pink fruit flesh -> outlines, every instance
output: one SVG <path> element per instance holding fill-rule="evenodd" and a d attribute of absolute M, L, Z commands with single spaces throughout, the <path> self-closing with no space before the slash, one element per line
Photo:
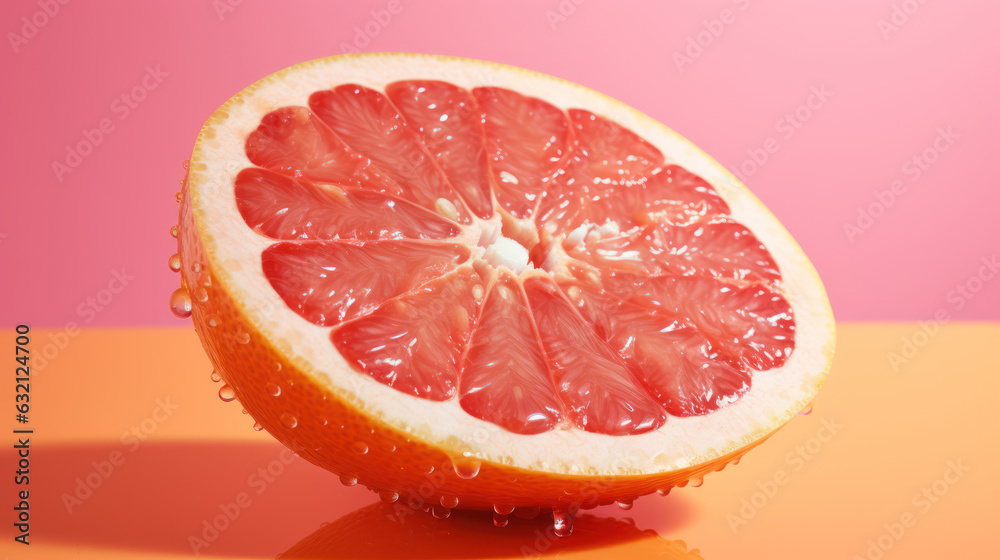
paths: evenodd
<path fill-rule="evenodd" d="M 332 344 L 356 370 L 409 395 L 437 401 L 456 399 L 467 414 L 521 434 L 541 433 L 565 425 L 612 436 L 655 431 L 672 416 L 706 415 L 737 400 L 750 389 L 754 372 L 782 366 L 794 349 L 795 320 L 781 289 L 781 273 L 767 249 L 749 230 L 729 216 L 729 207 L 705 180 L 669 162 L 660 151 L 633 132 L 601 116 L 577 108 L 564 112 L 544 101 L 501 88 L 485 87 L 469 91 L 441 81 L 411 80 L 390 84 L 385 94 L 356 84 L 313 93 L 308 106 L 274 110 L 246 140 L 247 155 L 256 166 L 239 172 L 235 182 L 237 207 L 249 227 L 276 242 L 262 253 L 263 272 L 284 303 L 310 323 L 330 327 Z M 513 241 L 496 241 L 496 213 L 535 229 L 526 272 L 518 275 L 489 256 L 503 244 L 508 259 Z"/>

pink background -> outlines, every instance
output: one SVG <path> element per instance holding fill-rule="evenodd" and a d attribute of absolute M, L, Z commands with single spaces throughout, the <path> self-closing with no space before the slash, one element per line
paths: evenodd
<path fill-rule="evenodd" d="M 496 4 L 402 0 L 402 8 L 383 28 L 372 22 L 387 1 L 263 3 L 247 0 L 221 16 L 215 10 L 225 2 L 71 2 L 47 19 L 36 0 L 16 0 L 2 4 L 4 139 L 4 200 L 0 207 L 0 258 L 3 262 L 3 324 L 28 321 L 37 326 L 180 324 L 167 311 L 167 296 L 179 283 L 165 264 L 175 245 L 167 230 L 176 222 L 178 180 L 202 121 L 231 95 L 265 75 L 300 61 L 340 53 L 368 23 L 379 32 L 360 50 L 426 52 L 487 59 L 550 73 L 610 94 L 664 122 L 738 172 L 802 244 L 825 279 L 838 320 L 911 320 L 929 318 L 942 309 L 952 319 L 1000 319 L 1000 276 L 982 283 L 974 279 L 983 259 L 997 255 L 1000 230 L 995 166 L 1000 112 L 1000 36 L 995 31 L 1000 4 L 982 1 L 847 0 L 825 6 L 791 0 L 716 0 L 711 2 L 511 1 Z M 58 180 L 51 166 L 106 117 L 115 127 L 78 167 Z M 897 179 L 907 188 L 852 242 L 843 229 Z M 168 74 L 125 118 L 115 100 L 142 82 L 148 65 Z M 940 127 L 959 135 L 917 179 L 903 165 L 932 145 Z M 100 292 L 121 269 L 135 278 L 99 312 L 82 314 L 79 306 Z M 784 116 L 807 102 L 813 86 L 832 92 L 789 137 Z M 679 69 L 677 58 L 725 8 L 732 12 L 717 38 L 702 32 L 703 49 Z M 773 137 L 778 147 L 757 170 L 747 160 Z M 14 48 L 11 34 L 27 35 L 22 17 L 46 23 Z M 898 29 L 884 38 L 878 22 L 892 16 L 896 5 Z M 969 298 L 950 292 L 965 282 L 978 291 Z"/>

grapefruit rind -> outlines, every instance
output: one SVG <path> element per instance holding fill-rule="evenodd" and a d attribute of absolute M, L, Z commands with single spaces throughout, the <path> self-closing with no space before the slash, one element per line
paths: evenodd
<path fill-rule="evenodd" d="M 425 475 L 402 476 L 409 462 L 426 455 L 417 470 L 427 468 L 438 459 L 472 460 L 483 465 L 474 481 L 448 475 L 451 495 L 470 496 L 471 502 L 516 498 L 494 495 L 514 479 L 522 489 L 512 491 L 533 502 L 542 506 L 578 493 L 594 477 L 613 477 L 600 496 L 641 495 L 720 468 L 790 420 L 816 396 L 829 370 L 835 345 L 834 322 L 827 296 L 815 270 L 792 237 L 757 198 L 720 164 L 669 128 L 618 101 L 571 82 L 519 68 L 470 59 L 397 53 L 341 55 L 302 63 L 262 79 L 230 99 L 211 116 L 201 130 L 192 155 L 181 210 L 182 283 L 190 290 L 205 286 L 211 295 L 205 302 L 194 300 L 193 321 L 214 365 L 253 417 L 278 439 L 316 463 L 383 490 L 427 480 Z M 311 324 L 282 303 L 261 272 L 261 254 L 275 242 L 247 228 L 235 204 L 234 184 L 237 173 L 251 166 L 244 149 L 245 140 L 267 113 L 281 106 L 307 105 L 309 94 L 347 82 L 383 90 L 389 82 L 411 78 L 444 80 L 461 87 L 500 86 L 541 98 L 562 109 L 581 108 L 603 116 L 631 130 L 661 150 L 667 159 L 706 179 L 730 206 L 732 217 L 750 229 L 771 252 L 782 273 L 781 292 L 793 307 L 796 323 L 796 349 L 783 366 L 754 374 L 752 387 L 740 400 L 706 416 L 670 417 L 660 429 L 640 435 L 612 436 L 565 429 L 523 436 L 468 415 L 455 400 L 440 402 L 418 399 L 357 373 L 329 342 L 329 329 Z M 354 442 L 371 449 L 375 441 L 396 447 L 389 455 L 351 453 Z M 264 389 L 268 382 L 283 387 L 277 398 Z M 298 416 L 295 428 L 280 419 L 284 413 Z M 551 485 L 553 493 L 538 490 Z"/>

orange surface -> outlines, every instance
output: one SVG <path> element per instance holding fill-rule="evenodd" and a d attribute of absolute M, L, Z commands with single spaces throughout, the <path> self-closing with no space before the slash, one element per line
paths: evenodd
<path fill-rule="evenodd" d="M 841 324 L 834 368 L 810 415 L 796 419 L 735 466 L 708 476 L 703 487 L 676 489 L 669 497 L 645 496 L 629 511 L 604 506 L 585 513 L 571 539 L 549 539 L 544 522 L 513 519 L 507 529 L 494 528 L 487 518 L 457 514 L 441 522 L 418 512 L 395 523 L 386 514 L 392 510 L 364 488 L 342 486 L 336 477 L 284 452 L 267 434 L 254 432 L 237 403 L 222 404 L 209 377 L 210 367 L 191 329 L 114 329 L 85 331 L 71 339 L 45 369 L 32 371 L 31 546 L 14 543 L 11 508 L 14 504 L 13 406 L 7 405 L 2 508 L 8 512 L 0 554 L 10 558 L 176 558 L 193 556 L 196 544 L 200 556 L 254 558 L 328 556 L 338 558 L 521 558 L 535 554 L 565 558 L 996 558 L 1000 547 L 993 536 L 1000 485 L 996 480 L 998 418 L 992 400 L 1000 388 L 1000 356 L 994 350 L 1000 331 L 998 323 L 948 324 L 896 372 L 887 358 L 920 328 L 910 324 Z M 235 518 L 216 534 L 205 532 L 205 525 L 224 512 Z M 33 330 L 32 347 L 39 352 L 55 331 Z M 12 329 L 3 333 L 3 348 L 13 349 Z M 13 379 L 3 393 L 13 404 Z"/>

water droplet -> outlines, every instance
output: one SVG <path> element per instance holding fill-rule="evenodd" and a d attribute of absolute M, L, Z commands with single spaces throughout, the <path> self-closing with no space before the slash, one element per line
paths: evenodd
<path fill-rule="evenodd" d="M 241 413 L 245 415 L 249 414 L 248 413 L 248 412 L 245 408 L 241 410 Z"/>
<path fill-rule="evenodd" d="M 221 381 L 222 377 L 221 376 L 218 372 L 213 370 L 211 374 L 211 378 L 213 382 L 217 382 Z"/>
<path fill-rule="evenodd" d="M 393 503 L 399 499 L 398 493 L 391 491 L 380 491 L 379 496 L 381 500 L 387 503 Z"/>
<path fill-rule="evenodd" d="M 742 458 L 742 455 L 735 458 L 732 463 L 734 465 L 739 465 Z"/>
<path fill-rule="evenodd" d="M 457 497 L 449 496 L 441 496 L 440 501 L 441 505 L 446 508 L 453 508 L 457 507 L 459 503 L 459 499 Z"/>
<path fill-rule="evenodd" d="M 171 295 L 169 301 L 170 311 L 179 318 L 187 318 L 191 316 L 192 310 L 192 304 L 191 299 L 186 289 L 182 287 L 174 291 Z"/>
<path fill-rule="evenodd" d="M 615 502 L 620 508 L 624 510 L 628 510 L 632 509 L 633 505 L 633 500 L 629 499 L 620 499 Z"/>
<path fill-rule="evenodd" d="M 493 517 L 493 522 L 495 526 L 500 527 L 506 527 L 508 524 L 508 515 L 505 515 L 494 512 Z"/>
<path fill-rule="evenodd" d="M 360 455 L 367 454 L 369 450 L 368 446 L 363 442 L 358 441 L 354 443 L 352 447 L 355 452 Z"/>
<path fill-rule="evenodd" d="M 453 467 L 457 476 L 464 479 L 472 479 L 478 475 L 481 467 L 481 461 L 477 458 L 468 454 L 464 454 L 460 457 L 452 459 Z"/>
<path fill-rule="evenodd" d="M 170 235 L 175 238 L 177 238 L 178 234 L 178 226 L 176 225 L 170 228 Z"/>
<path fill-rule="evenodd" d="M 191 271 L 195 273 L 197 273 L 201 272 L 202 268 L 201 264 L 197 262 L 193 262 L 191 265 Z"/>
<path fill-rule="evenodd" d="M 811 402 L 807 405 L 797 414 L 802 416 L 809 415 L 813 410 L 813 406 Z"/>
<path fill-rule="evenodd" d="M 235 336 L 236 340 L 241 344 L 248 344 L 250 341 L 250 335 L 246 332 L 241 330 L 237 332 Z"/>
<path fill-rule="evenodd" d="M 297 426 L 298 422 L 297 418 L 293 415 L 286 412 L 281 415 L 280 419 L 283 425 L 289 428 L 294 428 Z"/>
<path fill-rule="evenodd" d="M 657 490 L 657 493 L 662 496 L 665 496 L 669 494 L 672 488 L 667 487 L 669 488 L 662 488 Z"/>
<path fill-rule="evenodd" d="M 253 430 L 257 431 L 261 431 L 263 430 L 263 426 L 258 422 L 255 422 L 253 426 Z"/>
<path fill-rule="evenodd" d="M 277 384 L 271 383 L 266 383 L 266 389 L 269 394 L 276 397 L 281 394 L 281 388 Z"/>
<path fill-rule="evenodd" d="M 514 506 L 510 506 L 495 504 L 493 508 L 496 513 L 502 515 L 509 515 L 514 510 Z"/>
<path fill-rule="evenodd" d="M 573 530 L 573 516 L 566 511 L 553 510 L 553 530 L 555 535 L 559 537 L 567 537 L 571 535 Z"/>
<path fill-rule="evenodd" d="M 213 314 L 206 315 L 206 321 L 209 326 L 213 328 L 218 326 L 221 321 L 218 316 Z"/>
<path fill-rule="evenodd" d="M 357 477 L 346 475 L 341 475 L 340 478 L 341 483 L 346 486 L 352 486 L 357 485 L 358 481 Z"/>
<path fill-rule="evenodd" d="M 171 271 L 176 272 L 180 272 L 182 265 L 181 260 L 178 254 L 172 254 L 168 259 L 168 266 Z"/>
<path fill-rule="evenodd" d="M 222 385 L 224 386 L 220 387 L 219 394 L 220 399 L 225 402 L 229 402 L 233 401 L 236 397 L 235 390 L 231 387 L 227 385 Z"/>
<path fill-rule="evenodd" d="M 433 506 L 430 511 L 432 516 L 437 519 L 445 519 L 451 516 L 451 510 L 445 507 L 437 506 Z"/>
<path fill-rule="evenodd" d="M 703 485 L 704 479 L 702 476 L 695 476 L 690 479 L 690 486 L 693 487 L 699 487 Z"/>
<path fill-rule="evenodd" d="M 178 192 L 176 193 L 175 194 L 175 198 L 176 202 L 180 203 L 182 200 L 182 192 Z"/>
<path fill-rule="evenodd" d="M 199 286 L 193 290 L 193 294 L 196 300 L 202 303 L 207 302 L 208 298 L 209 298 L 207 290 L 203 287 Z"/>

